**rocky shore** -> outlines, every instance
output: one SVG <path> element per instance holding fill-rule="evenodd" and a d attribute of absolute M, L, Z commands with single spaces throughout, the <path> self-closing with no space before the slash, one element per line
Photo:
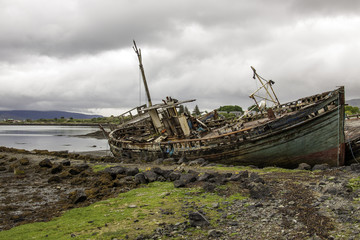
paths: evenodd
<path fill-rule="evenodd" d="M 5 231 L 26 223 L 48 221 L 70 209 L 87 206 L 98 201 L 116 197 L 121 193 L 146 186 L 150 183 L 159 182 L 171 182 L 176 189 L 199 189 L 199 193 L 213 194 L 224 197 L 225 201 L 213 202 L 209 205 L 192 200 L 196 193 L 192 193 L 178 200 L 183 219 L 175 223 L 161 222 L 146 234 L 136 229 L 128 229 L 132 233 L 116 239 L 122 239 L 131 236 L 135 239 L 166 239 L 170 238 L 181 239 L 360 239 L 360 164 L 335 168 L 331 168 L 326 165 L 317 165 L 313 167 L 303 164 L 296 170 L 273 168 L 259 169 L 253 166 L 244 168 L 211 164 L 202 159 L 189 162 L 184 159 L 159 159 L 154 162 L 126 163 L 108 156 L 83 155 L 64 152 L 26 151 L 1 147 L 0 155 L 0 230 Z M 160 210 L 159 216 L 176 215 L 172 210 Z M 230 199 L 234 195 L 239 194 L 245 197 Z M 136 222 L 142 220 L 136 218 L 130 220 Z M 73 237 L 81 236 L 77 233 L 73 233 Z"/>

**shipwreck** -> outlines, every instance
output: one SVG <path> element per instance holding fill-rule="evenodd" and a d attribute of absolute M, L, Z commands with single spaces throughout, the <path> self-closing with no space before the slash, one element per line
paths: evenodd
<path fill-rule="evenodd" d="M 108 140 L 110 149 L 114 156 L 125 158 L 154 160 L 158 158 L 179 158 L 184 157 L 189 160 L 203 158 L 210 162 L 235 165 L 255 165 L 261 167 L 269 166 L 296 167 L 301 163 L 307 163 L 311 165 L 326 163 L 332 166 L 339 166 L 344 164 L 345 154 L 345 142 L 344 129 L 345 115 L 344 108 L 345 102 L 344 87 L 340 87 L 334 90 L 303 98 L 283 104 L 279 102 L 272 88 L 273 81 L 262 78 L 252 66 L 254 77 L 258 79 L 262 86 L 251 95 L 260 111 L 252 114 L 245 114 L 239 118 L 228 120 L 219 117 L 216 110 L 200 117 L 196 117 L 179 112 L 179 106 L 196 100 L 194 99 L 181 101 L 168 97 L 158 104 L 152 104 L 151 98 L 147 84 L 140 50 L 134 40 L 134 48 L 139 60 L 139 65 L 147 96 L 148 104 L 133 108 L 118 117 L 125 120 L 108 134 Z M 270 108 L 266 108 L 262 101 L 257 100 L 259 89 L 266 90 L 267 96 L 262 100 L 270 100 L 274 105 Z"/>

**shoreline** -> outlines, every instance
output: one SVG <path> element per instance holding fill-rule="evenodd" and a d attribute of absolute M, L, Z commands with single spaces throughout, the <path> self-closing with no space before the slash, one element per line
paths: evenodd
<path fill-rule="evenodd" d="M 10 126 L 14 125 L 15 126 L 55 126 L 91 126 L 98 127 L 100 126 L 98 125 L 102 123 L 23 123 L 2 123 L 1 121 L 0 125 Z M 104 125 L 109 125 L 106 123 L 104 123 Z"/>

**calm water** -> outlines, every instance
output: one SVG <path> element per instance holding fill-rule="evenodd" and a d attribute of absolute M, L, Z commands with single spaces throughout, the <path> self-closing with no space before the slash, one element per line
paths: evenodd
<path fill-rule="evenodd" d="M 109 150 L 107 140 L 104 139 L 86 138 L 75 137 L 78 135 L 82 135 L 97 131 L 100 129 L 96 127 L 78 126 L 4 126 L 0 125 L 0 146 L 10 147 L 28 150 L 41 149 L 39 150 L 60 151 L 67 150 L 70 152 L 95 151 L 102 150 Z"/>

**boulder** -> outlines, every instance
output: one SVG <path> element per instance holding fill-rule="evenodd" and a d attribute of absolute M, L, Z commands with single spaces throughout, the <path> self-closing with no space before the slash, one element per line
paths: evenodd
<path fill-rule="evenodd" d="M 330 166 L 328 164 L 324 163 L 325 164 L 317 164 L 313 166 L 312 171 L 319 170 L 326 170 L 330 169 Z"/>
<path fill-rule="evenodd" d="M 217 186 L 213 183 L 205 182 L 203 186 L 201 187 L 203 188 L 205 192 L 214 192 L 214 191 L 216 187 Z"/>
<path fill-rule="evenodd" d="M 259 183 L 265 183 L 265 181 L 260 177 L 258 173 L 252 172 L 252 174 L 251 172 L 249 176 L 249 180 L 250 182 Z"/>
<path fill-rule="evenodd" d="M 173 183 L 175 188 L 184 187 L 185 187 L 186 184 L 184 180 L 182 180 L 178 179 L 180 180 L 175 180 Z"/>
<path fill-rule="evenodd" d="M 309 164 L 305 163 L 300 163 L 297 169 L 300 170 L 311 170 L 311 166 Z"/>
<path fill-rule="evenodd" d="M 29 159 L 25 158 L 23 158 L 19 160 L 20 165 L 26 166 L 24 165 L 29 165 L 30 163 Z"/>
<path fill-rule="evenodd" d="M 152 168 L 152 172 L 153 171 L 157 174 L 165 178 L 166 179 L 168 179 L 170 174 L 171 174 L 172 171 L 170 170 L 164 170 L 158 167 L 154 167 L 156 168 Z"/>
<path fill-rule="evenodd" d="M 51 173 L 54 174 L 60 173 L 63 169 L 63 165 L 59 164 L 57 164 L 53 165 L 53 168 L 51 169 Z"/>
<path fill-rule="evenodd" d="M 64 160 L 62 162 L 63 167 L 64 166 L 70 166 L 71 164 L 70 160 L 68 159 Z"/>
<path fill-rule="evenodd" d="M 125 173 L 127 176 L 134 176 L 139 173 L 139 169 L 136 167 L 132 168 L 126 168 Z"/>
<path fill-rule="evenodd" d="M 71 168 L 68 172 L 72 175 L 78 175 L 80 172 L 80 170 L 76 168 Z"/>
<path fill-rule="evenodd" d="M 214 177 L 214 175 L 209 173 L 202 173 L 204 174 L 200 174 L 197 179 L 199 181 L 205 181 L 209 180 L 209 179 Z"/>
<path fill-rule="evenodd" d="M 163 164 L 166 165 L 171 165 L 175 164 L 175 159 L 173 158 L 167 158 L 163 160 Z"/>
<path fill-rule="evenodd" d="M 233 173 L 228 179 L 230 181 L 242 181 L 248 178 L 249 176 L 248 171 L 241 171 L 237 173 Z"/>
<path fill-rule="evenodd" d="M 48 179 L 48 183 L 60 183 L 61 182 L 61 178 L 58 176 L 53 176 Z"/>
<path fill-rule="evenodd" d="M 210 225 L 209 221 L 208 221 L 204 215 L 198 212 L 189 212 L 189 220 L 190 226 L 195 227 L 200 226 L 198 227 L 202 227 Z"/>
<path fill-rule="evenodd" d="M 69 198 L 72 203 L 75 204 L 82 202 L 83 202 L 87 199 L 87 195 L 85 194 L 84 190 L 74 190 L 76 191 L 72 191 L 69 195 Z"/>
<path fill-rule="evenodd" d="M 197 179 L 197 175 L 199 174 L 193 173 L 189 173 L 187 174 L 182 174 L 179 180 L 184 181 L 186 185 L 187 184 L 191 182 L 195 182 Z"/>
<path fill-rule="evenodd" d="M 146 184 L 147 182 L 147 181 L 143 173 L 139 173 L 135 175 L 134 179 L 136 184 Z"/>
<path fill-rule="evenodd" d="M 39 166 L 42 167 L 48 168 L 52 168 L 53 165 L 52 162 L 48 159 L 47 158 L 39 162 Z"/>
<path fill-rule="evenodd" d="M 190 166 L 194 166 L 199 165 L 199 166 L 205 163 L 206 162 L 205 159 L 202 158 L 198 158 L 198 159 L 191 161 L 187 164 Z"/>
<path fill-rule="evenodd" d="M 157 181 L 158 175 L 152 170 L 147 171 L 143 172 L 144 175 L 147 180 L 147 181 L 152 182 Z"/>
<path fill-rule="evenodd" d="M 214 229 L 212 229 L 208 231 L 208 236 L 215 239 L 219 238 L 224 233 L 220 230 Z"/>
<path fill-rule="evenodd" d="M 121 166 L 113 166 L 115 167 L 110 167 L 103 170 L 104 172 L 109 173 L 112 177 L 114 180 L 117 176 L 118 175 L 122 175 L 126 174 L 126 171 L 127 169 Z"/>
<path fill-rule="evenodd" d="M 163 158 L 159 158 L 155 160 L 154 163 L 159 165 L 163 163 Z"/>
<path fill-rule="evenodd" d="M 81 172 L 89 168 L 89 165 L 85 163 L 81 163 L 81 164 L 74 165 L 73 168 L 79 169 L 80 171 Z"/>
<path fill-rule="evenodd" d="M 171 173 L 169 174 L 167 179 L 171 181 L 175 181 L 179 179 L 181 177 L 181 173 L 175 171 L 171 171 L 173 172 L 169 172 Z"/>
<path fill-rule="evenodd" d="M 351 170 L 353 171 L 360 172 L 360 164 L 358 163 L 354 163 L 350 165 Z"/>
<path fill-rule="evenodd" d="M 250 196 L 251 198 L 258 199 L 262 199 L 270 196 L 271 195 L 270 190 L 265 184 L 256 182 L 252 182 L 248 185 Z"/>
<path fill-rule="evenodd" d="M 188 161 L 185 156 L 183 156 L 178 160 L 177 164 L 181 165 L 183 163 L 187 163 Z"/>

